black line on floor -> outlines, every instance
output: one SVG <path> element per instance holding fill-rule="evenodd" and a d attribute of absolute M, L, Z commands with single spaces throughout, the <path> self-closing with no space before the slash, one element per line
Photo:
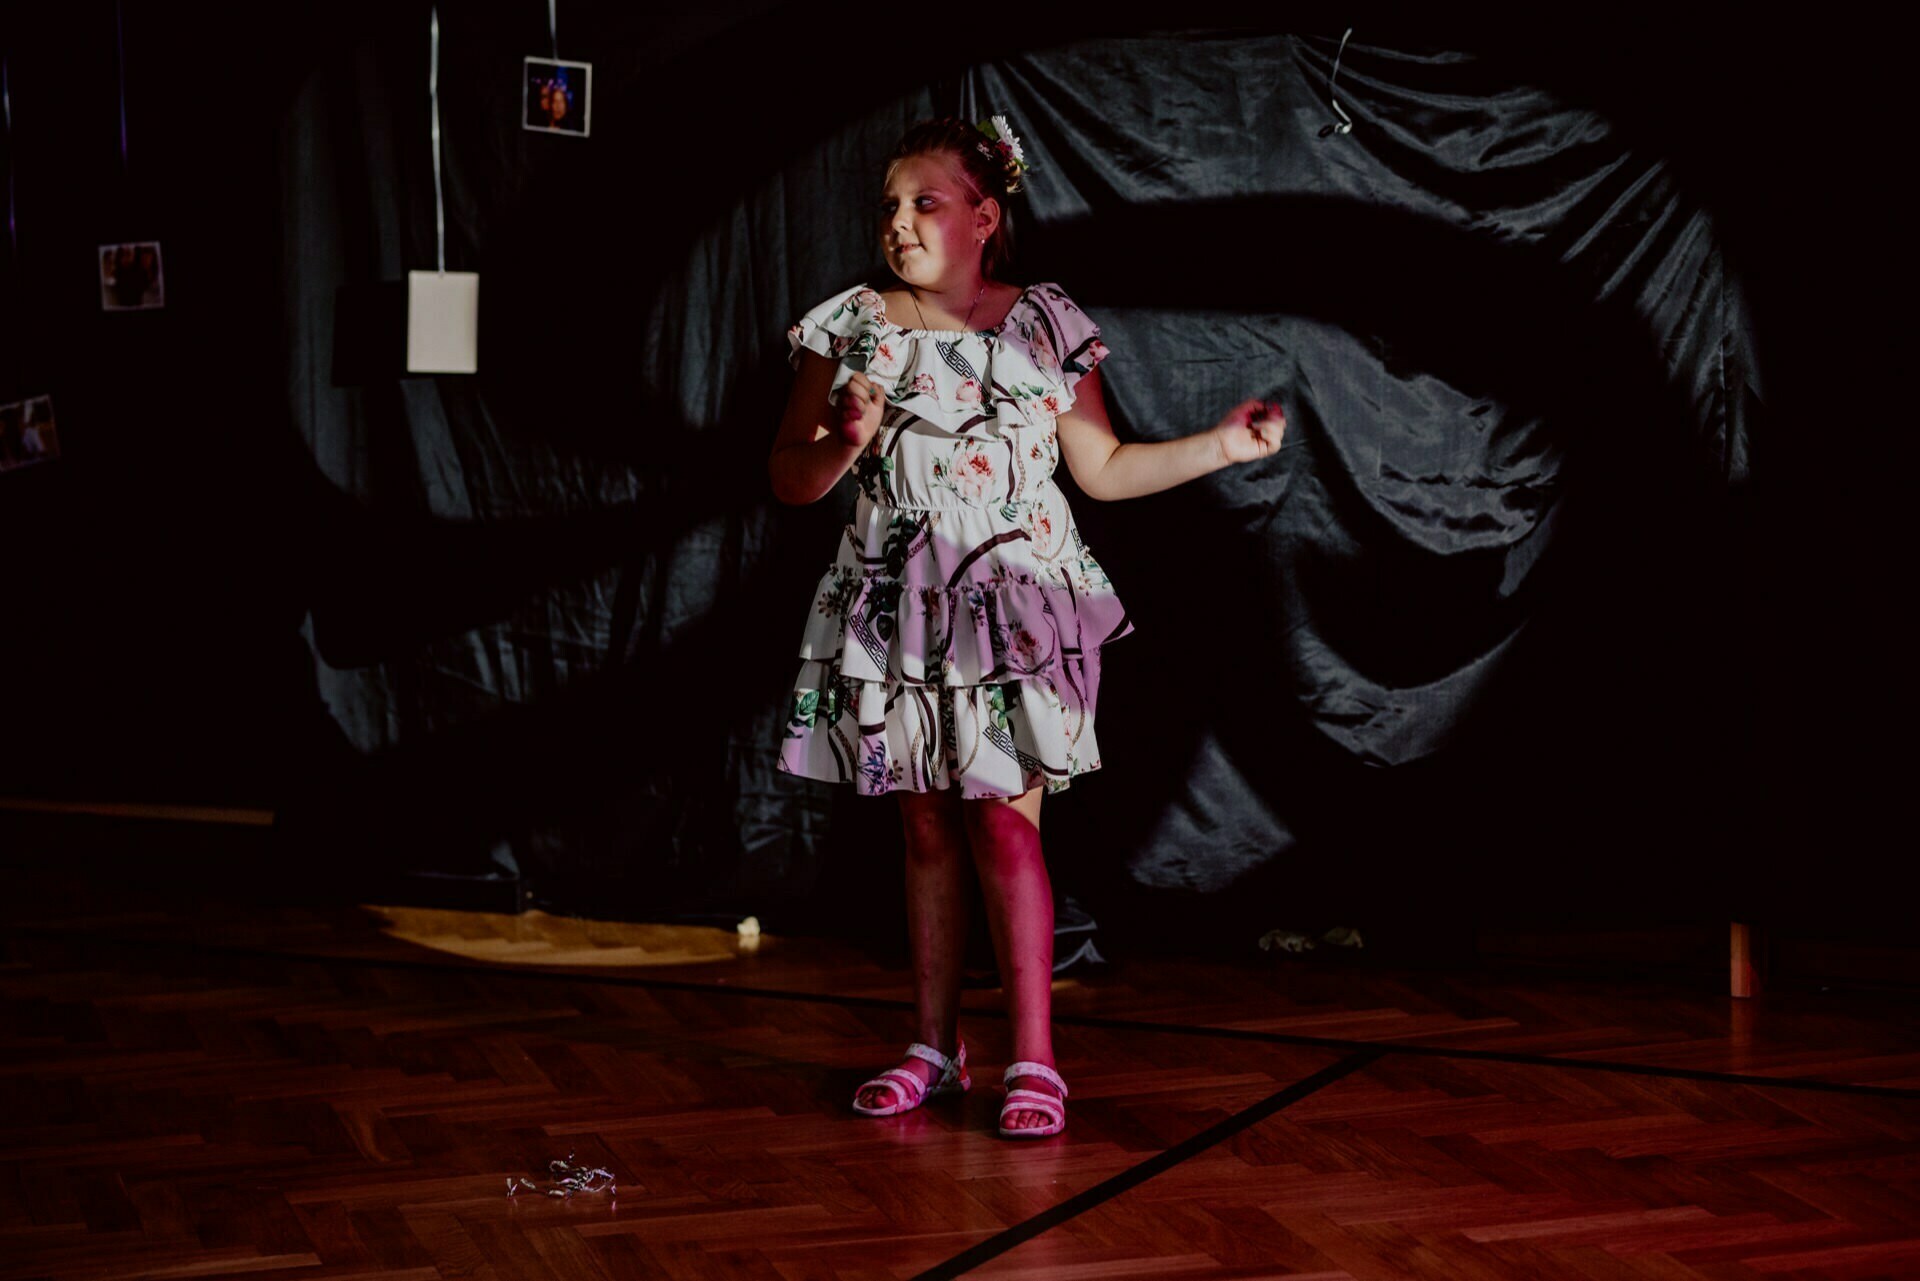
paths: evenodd
<path fill-rule="evenodd" d="M 1774 1088 L 1920 1101 L 1920 1088 L 1845 1083 L 1813 1078 L 1772 1077 L 1607 1060 L 1570 1058 L 1522 1052 L 1355 1040 L 1202 1025 L 1171 1024 L 1097 1016 L 1054 1013 L 1053 1024 L 1129 1032 L 1145 1032 L 1321 1049 L 1338 1052 L 1377 1051 L 1382 1054 L 1472 1060 L 1563 1069 L 1577 1069 L 1761 1088 Z M 466 972 L 498 979 L 591 984 L 831 1005 L 854 1008 L 912 1011 L 910 1000 L 737 986 L 722 981 L 702 982 L 558 969 L 530 969 L 473 962 L 378 958 L 234 946 L 191 940 L 130 938 L 71 927 L 36 927 L 12 923 L 0 925 L 0 932 L 45 938 L 78 938 L 102 945 L 167 949 L 276 961 L 454 973 Z"/>
<path fill-rule="evenodd" d="M 1377 1061 L 1386 1051 L 1372 1046 L 1346 1057 L 1146 1160 L 1008 1229 L 917 1275 L 914 1281 L 945 1281 L 969 1271 L 1086 1212 L 1267 1119 L 1293 1103 Z"/>
<path fill-rule="evenodd" d="M 1843 1083 L 1811 1078 L 1784 1078 L 1599 1059 L 1583 1059 L 1510 1051 L 1458 1048 L 1396 1042 L 1363 1042 L 1240 1029 L 1135 1022 L 1105 1017 L 1055 1014 L 1054 1024 L 1128 1031 L 1149 1030 L 1171 1034 L 1207 1035 L 1214 1038 L 1343 1049 L 1373 1046 L 1390 1055 L 1458 1059 L 1680 1079 L 1752 1087 L 1773 1087 L 1913 1100 L 1920 1099 L 1920 1088 Z"/>

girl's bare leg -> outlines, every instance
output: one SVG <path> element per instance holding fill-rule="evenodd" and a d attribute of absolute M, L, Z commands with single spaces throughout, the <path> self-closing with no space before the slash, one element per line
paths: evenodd
<path fill-rule="evenodd" d="M 964 802 L 967 837 L 981 884 L 1011 1022 L 1013 1059 L 1055 1066 L 1050 1022 L 1054 921 L 1050 881 L 1043 858 L 1038 826 L 1042 790 L 1037 788 L 1018 798 Z M 1022 1109 L 1009 1113 L 1004 1121 L 1008 1129 L 1046 1125 L 1050 1119 L 1038 1110 Z M 1036 1077 L 1017 1077 L 1009 1086 L 1057 1094 L 1051 1085 Z"/>
<path fill-rule="evenodd" d="M 969 867 L 966 832 L 957 791 L 945 790 L 925 793 L 899 792 L 906 851 L 905 876 L 909 937 L 914 973 L 916 1008 L 916 1039 L 951 1057 L 958 1050 L 959 999 L 968 912 L 967 876 Z M 900 1101 L 890 1086 L 863 1090 L 856 1097 L 861 1106 L 879 1107 Z M 931 1084 L 939 1074 L 931 1064 L 910 1056 L 900 1065 Z"/>

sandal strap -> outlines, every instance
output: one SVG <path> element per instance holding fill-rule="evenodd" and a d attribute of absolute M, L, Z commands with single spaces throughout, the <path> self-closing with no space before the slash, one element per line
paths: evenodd
<path fill-rule="evenodd" d="M 1010 1087 L 1013 1080 L 1023 1076 L 1033 1076 L 1046 1081 L 1058 1089 L 1060 1098 L 1066 1098 L 1069 1092 L 1065 1080 L 1051 1067 L 1040 1063 L 1028 1061 L 1021 1061 L 1008 1065 L 1003 1074 L 1003 1084 Z M 1031 1091 L 1016 1091 L 1013 1093 L 1031 1093 Z"/>
<path fill-rule="evenodd" d="M 928 1087 L 918 1075 L 901 1068 L 894 1068 L 880 1073 L 860 1087 L 863 1091 L 870 1088 L 891 1088 L 895 1090 L 901 1103 L 915 1103 L 924 1095 Z"/>
<path fill-rule="evenodd" d="M 1041 1092 L 1024 1089 L 1016 1089 L 1008 1092 L 1001 1109 L 1001 1115 L 1014 1111 L 1028 1110 L 1044 1112 L 1052 1121 L 1064 1120 L 1065 1110 L 1062 1099 Z"/>
<path fill-rule="evenodd" d="M 945 1084 L 956 1078 L 965 1065 L 965 1047 L 962 1041 L 954 1056 L 950 1058 L 927 1044 L 916 1042 L 909 1045 L 905 1052 L 907 1056 L 920 1059 L 935 1067 L 939 1073 L 939 1077 L 934 1084 Z"/>

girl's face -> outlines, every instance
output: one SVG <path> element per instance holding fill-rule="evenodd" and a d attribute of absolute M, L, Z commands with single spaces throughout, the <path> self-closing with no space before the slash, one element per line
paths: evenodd
<path fill-rule="evenodd" d="M 882 245 L 889 266 L 905 283 L 922 287 L 952 287 L 970 280 L 979 273 L 982 243 L 997 221 L 997 207 L 990 202 L 973 203 L 968 188 L 951 159 L 937 153 L 907 157 L 895 165 L 884 190 L 880 208 Z"/>

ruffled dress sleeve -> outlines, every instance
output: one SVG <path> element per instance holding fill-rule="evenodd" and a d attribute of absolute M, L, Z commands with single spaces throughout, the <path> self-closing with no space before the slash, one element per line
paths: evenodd
<path fill-rule="evenodd" d="M 1044 283 L 1029 288 L 1016 310 L 1018 314 L 1009 332 L 1023 341 L 1036 371 L 1056 390 L 1061 399 L 1060 413 L 1072 408 L 1076 383 L 1105 359 L 1109 351 L 1102 340 L 1100 328 L 1058 284 Z"/>
<path fill-rule="evenodd" d="M 790 365 L 797 370 L 800 366 L 804 350 L 844 362 L 839 382 L 864 367 L 866 358 L 874 346 L 881 300 L 878 292 L 863 284 L 829 298 L 810 310 L 787 331 Z"/>

